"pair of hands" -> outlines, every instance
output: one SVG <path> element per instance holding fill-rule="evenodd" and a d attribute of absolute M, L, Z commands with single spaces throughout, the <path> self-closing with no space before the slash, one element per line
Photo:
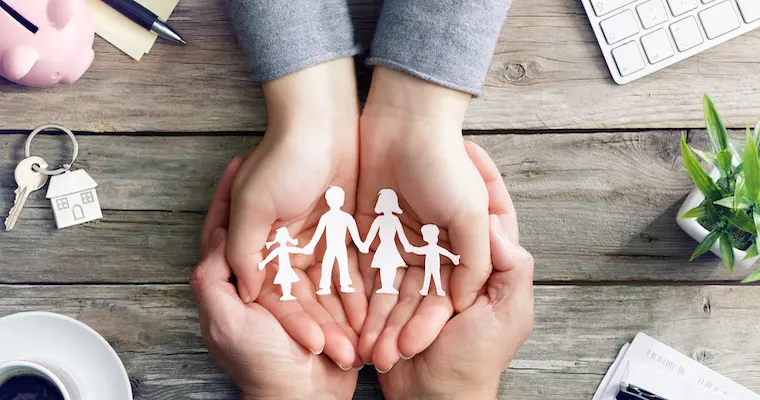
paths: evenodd
<path fill-rule="evenodd" d="M 377 68 L 368 102 L 360 120 L 353 79 L 353 65 L 349 58 L 322 64 L 270 83 L 264 88 L 269 110 L 269 129 L 263 141 L 247 159 L 235 159 L 224 172 L 202 234 L 203 259 L 191 280 L 199 302 L 204 340 L 221 367 L 233 377 L 245 396 L 260 398 L 350 398 L 356 386 L 356 369 L 370 362 L 381 372 L 380 382 L 387 398 L 458 396 L 494 398 L 500 375 L 532 328 L 532 258 L 518 243 L 516 216 L 498 170 L 482 148 L 461 139 L 461 125 L 469 97 L 384 68 Z M 366 232 L 375 216 L 374 205 L 380 188 L 394 188 L 405 212 L 400 217 L 408 232 L 417 232 L 424 223 L 436 223 L 441 229 L 441 245 L 461 254 L 462 267 L 442 266 L 441 276 L 447 296 L 421 296 L 423 269 L 398 270 L 397 279 L 398 296 L 373 293 L 381 285 L 370 267 L 371 255 L 349 254 L 349 272 L 357 292 L 315 296 L 321 260 L 313 255 L 294 256 L 291 263 L 301 279 L 293 288 L 298 301 L 279 302 L 279 289 L 273 285 L 273 268 L 265 274 L 257 270 L 269 232 L 285 224 L 296 239 L 308 241 L 320 216 L 327 210 L 322 194 L 332 184 L 346 190 L 345 211 L 356 215 L 360 230 Z M 422 266 L 422 258 L 407 254 L 408 266 Z M 423 243 L 417 233 L 408 237 L 412 243 Z M 229 279 L 237 276 L 237 291 Z"/>

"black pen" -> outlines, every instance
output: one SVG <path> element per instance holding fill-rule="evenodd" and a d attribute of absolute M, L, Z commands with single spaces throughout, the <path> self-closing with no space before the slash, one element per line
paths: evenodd
<path fill-rule="evenodd" d="M 131 20 L 144 28 L 157 34 L 158 36 L 177 44 L 185 45 L 187 43 L 172 28 L 163 21 L 160 20 L 158 16 L 135 1 L 133 0 L 102 0 L 107 4 Z"/>

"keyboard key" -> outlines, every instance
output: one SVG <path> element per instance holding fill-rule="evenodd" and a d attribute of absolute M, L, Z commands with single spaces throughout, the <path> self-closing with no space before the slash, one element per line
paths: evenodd
<path fill-rule="evenodd" d="M 627 76 L 645 68 L 645 63 L 641 55 L 640 51 L 636 42 L 632 41 L 612 50 L 612 54 L 619 71 L 622 76 Z"/>
<path fill-rule="evenodd" d="M 639 28 L 632 11 L 631 10 L 627 10 L 601 22 L 600 24 L 605 37 L 609 44 L 614 44 L 634 35 L 639 32 Z"/>
<path fill-rule="evenodd" d="M 760 19 L 760 1 L 756 0 L 737 0 L 738 5 L 743 18 L 746 23 L 750 23 Z"/>
<path fill-rule="evenodd" d="M 591 0 L 591 3 L 594 9 L 595 14 L 600 17 L 604 15 L 608 14 L 622 7 L 637 1 L 638 0 Z"/>
<path fill-rule="evenodd" d="M 684 52 L 701 44 L 705 41 L 703 38 L 697 23 L 694 17 L 691 16 L 670 25 L 670 29 L 675 43 L 680 52 Z"/>
<path fill-rule="evenodd" d="M 662 23 L 668 19 L 668 14 L 661 0 L 651 0 L 637 6 L 636 9 L 644 29 L 649 29 Z"/>
<path fill-rule="evenodd" d="M 651 64 L 655 64 L 674 55 L 674 51 L 670 42 L 669 37 L 665 29 L 659 29 L 659 30 L 641 37 L 642 47 L 643 47 L 648 59 Z"/>
<path fill-rule="evenodd" d="M 698 4 L 697 5 L 697 0 L 667 0 L 672 13 L 676 17 L 677 17 L 687 12 L 697 8 Z"/>
<path fill-rule="evenodd" d="M 700 12 L 699 16 L 708 39 L 714 39 L 740 27 L 740 22 L 732 4 L 730 0 L 727 0 L 717 5 Z"/>

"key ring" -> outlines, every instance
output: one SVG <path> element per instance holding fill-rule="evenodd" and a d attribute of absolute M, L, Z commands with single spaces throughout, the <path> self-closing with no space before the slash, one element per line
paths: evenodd
<path fill-rule="evenodd" d="M 74 134 L 68 129 L 62 126 L 50 124 L 52 125 L 44 125 L 37 128 L 28 136 L 25 145 L 25 158 L 29 158 L 30 156 L 31 141 L 38 133 L 49 130 L 54 130 L 62 132 L 68 135 L 71 139 L 73 143 L 73 154 L 71 163 L 67 164 L 64 164 L 59 168 L 52 170 L 46 168 L 42 168 L 36 165 L 32 166 L 33 170 L 42 174 L 49 176 L 59 175 L 69 171 L 78 156 L 79 146 Z"/>

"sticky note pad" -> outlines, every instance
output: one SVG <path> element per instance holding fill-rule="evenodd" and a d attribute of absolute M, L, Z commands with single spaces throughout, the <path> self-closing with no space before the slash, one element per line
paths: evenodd
<path fill-rule="evenodd" d="M 93 19 L 96 33 L 134 59 L 138 61 L 151 50 L 157 38 L 156 34 L 145 29 L 129 19 L 100 0 L 86 0 L 87 4 L 90 9 Z M 180 0 L 135 0 L 158 16 L 161 20 L 167 21 Z"/>

